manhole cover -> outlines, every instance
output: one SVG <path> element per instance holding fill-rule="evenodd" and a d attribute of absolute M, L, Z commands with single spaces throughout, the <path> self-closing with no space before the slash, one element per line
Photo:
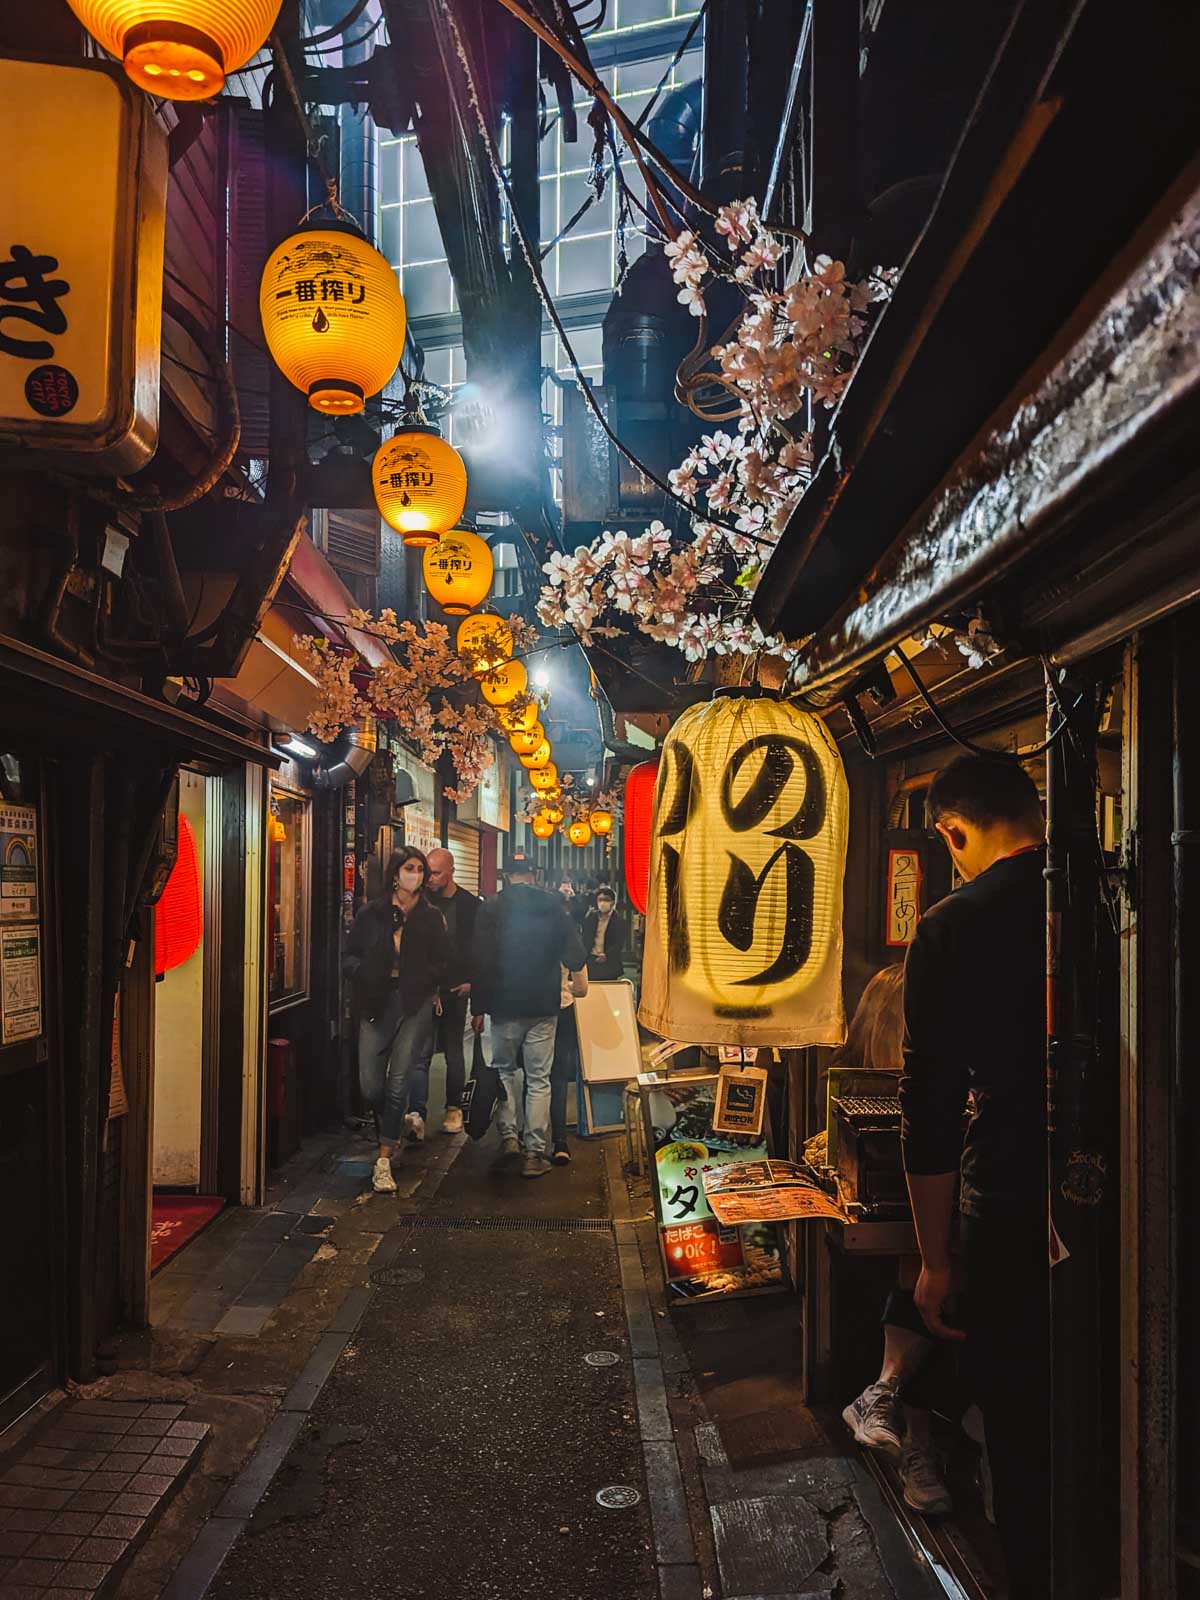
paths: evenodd
<path fill-rule="evenodd" d="M 425 1270 L 414 1266 L 382 1268 L 371 1276 L 376 1284 L 387 1287 L 398 1287 L 422 1283 L 425 1278 Z"/>
<path fill-rule="evenodd" d="M 586 1354 L 584 1358 L 585 1362 L 594 1367 L 607 1367 L 618 1363 L 620 1358 L 617 1352 L 605 1350 L 596 1350 Z"/>
<path fill-rule="evenodd" d="M 640 1492 L 632 1486 L 620 1485 L 609 1485 L 598 1491 L 595 1497 L 598 1504 L 607 1509 L 628 1509 L 638 1504 L 641 1498 Z"/>

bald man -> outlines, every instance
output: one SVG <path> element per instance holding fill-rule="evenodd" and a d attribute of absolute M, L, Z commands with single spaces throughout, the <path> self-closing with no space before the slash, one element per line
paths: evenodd
<path fill-rule="evenodd" d="M 440 992 L 441 1015 L 436 1019 L 435 1039 L 431 1041 L 430 1056 L 440 1048 L 446 1060 L 446 1109 L 442 1132 L 451 1135 L 463 1131 L 462 1101 L 466 1078 L 465 1042 L 470 1029 L 470 967 L 479 898 L 455 882 L 455 860 L 449 849 L 439 848 L 429 852 L 426 884 L 431 902 L 442 912 L 448 929 L 452 958 Z"/>

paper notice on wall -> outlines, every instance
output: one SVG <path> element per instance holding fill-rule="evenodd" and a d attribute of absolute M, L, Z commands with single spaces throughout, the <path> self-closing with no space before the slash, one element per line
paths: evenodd
<path fill-rule="evenodd" d="M 40 979 L 40 934 L 36 924 L 0 928 L 0 1043 L 6 1045 L 39 1036 L 42 1031 Z"/>
<path fill-rule="evenodd" d="M 34 919 L 38 918 L 37 875 L 37 813 L 32 807 L 5 804 L 0 806 L 0 921 Z"/>

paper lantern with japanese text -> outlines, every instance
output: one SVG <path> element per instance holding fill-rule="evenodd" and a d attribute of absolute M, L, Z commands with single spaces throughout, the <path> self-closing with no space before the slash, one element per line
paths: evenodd
<path fill-rule="evenodd" d="M 510 747 L 519 757 L 530 754 L 547 738 L 541 721 L 536 721 L 531 729 L 514 731 L 509 738 Z"/>
<path fill-rule="evenodd" d="M 431 425 L 409 424 L 381 444 L 373 460 L 373 485 L 378 511 L 391 528 L 400 533 L 406 546 L 416 548 L 433 547 L 456 526 L 465 506 L 468 486 L 467 469 L 461 456 Z"/>
<path fill-rule="evenodd" d="M 626 779 L 624 813 L 625 882 L 631 902 L 642 915 L 646 914 L 654 793 L 659 764 L 657 760 L 640 763 L 632 769 Z"/>
<path fill-rule="evenodd" d="M 556 824 L 539 814 L 535 816 L 531 824 L 531 829 L 535 837 L 544 840 L 551 838 L 555 831 Z"/>
<path fill-rule="evenodd" d="M 494 573 L 494 559 L 487 542 L 467 529 L 453 529 L 423 551 L 422 566 L 425 585 L 432 598 L 451 616 L 464 615 L 485 600 L 491 591 Z M 513 661 L 509 667 L 522 665 Z"/>
<path fill-rule="evenodd" d="M 549 822 L 552 828 L 556 826 L 562 822 L 564 814 L 562 807 L 556 803 L 552 802 L 543 806 L 538 814 L 539 817 Z"/>
<path fill-rule="evenodd" d="M 611 812 L 603 808 L 597 808 L 590 811 L 588 819 L 592 832 L 597 835 L 604 836 L 611 834 L 613 827 L 613 817 Z"/>
<path fill-rule="evenodd" d="M 480 679 L 481 692 L 488 703 L 497 707 L 504 707 L 526 693 L 528 683 L 527 670 L 521 661 L 511 661 Z M 528 725 L 529 729 L 537 720 L 537 707 L 535 702 L 529 702 L 533 715 Z"/>
<path fill-rule="evenodd" d="M 502 729 L 511 736 L 520 732 L 528 732 L 539 723 L 540 707 L 535 699 L 529 697 L 516 704 L 503 703 L 498 706 L 497 718 Z"/>
<path fill-rule="evenodd" d="M 473 677 L 480 677 L 500 667 L 511 658 L 514 646 L 512 631 L 504 619 L 493 613 L 485 612 L 468 615 L 459 625 L 456 634 L 456 650 L 469 661 Z"/>
<path fill-rule="evenodd" d="M 664 742 L 655 797 L 640 1021 L 664 1037 L 684 1043 L 798 1047 L 840 1044 L 845 1032 L 841 984 L 843 883 L 848 827 L 848 790 L 837 745 L 819 718 L 763 691 L 727 691 L 682 713 Z"/>
<path fill-rule="evenodd" d="M 308 397 L 310 406 L 327 415 L 344 416 L 363 411 L 366 398 L 378 393 L 393 376 L 405 343 L 406 308 L 395 273 L 385 258 L 351 225 L 338 222 L 304 224 L 273 251 L 264 268 L 260 286 L 260 314 L 269 351 L 283 374 Z"/>
<path fill-rule="evenodd" d="M 541 793 L 545 793 L 560 788 L 558 770 L 553 761 L 548 764 L 529 773 L 529 782 L 535 790 Z"/>
<path fill-rule="evenodd" d="M 552 748 L 549 739 L 543 739 L 541 743 L 534 751 L 527 754 L 522 754 L 519 758 L 522 767 L 530 771 L 543 768 L 550 763 L 552 755 Z"/>
<path fill-rule="evenodd" d="M 587 822 L 583 820 L 576 820 L 571 823 L 567 831 L 569 842 L 577 848 L 584 848 L 592 841 L 592 830 Z"/>
<path fill-rule="evenodd" d="M 91 36 L 111 54 L 121 60 L 128 77 L 141 88 L 157 96 L 174 100 L 208 100 L 220 92 L 227 74 L 238 71 L 258 52 L 268 37 L 280 8 L 280 0 L 67 0 Z"/>

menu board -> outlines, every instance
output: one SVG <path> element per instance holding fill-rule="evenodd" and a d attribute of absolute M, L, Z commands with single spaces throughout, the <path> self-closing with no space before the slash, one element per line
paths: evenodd
<path fill-rule="evenodd" d="M 828 1219 L 848 1223 L 851 1219 L 839 1202 L 819 1186 L 810 1170 L 794 1162 L 771 1159 L 725 1166 L 706 1174 L 703 1181 L 708 1205 L 719 1222 L 727 1226 L 794 1220 Z"/>
<path fill-rule="evenodd" d="M 781 1290 L 786 1287 L 782 1264 L 782 1239 L 774 1223 L 725 1226 L 712 1209 L 705 1189 L 710 1175 L 732 1167 L 768 1161 L 768 1139 L 717 1133 L 712 1128 L 718 1084 L 717 1074 L 682 1075 L 671 1079 L 652 1072 L 638 1077 L 647 1147 L 653 1154 L 653 1190 L 663 1268 L 670 1297 L 695 1301 L 721 1295 Z"/>

